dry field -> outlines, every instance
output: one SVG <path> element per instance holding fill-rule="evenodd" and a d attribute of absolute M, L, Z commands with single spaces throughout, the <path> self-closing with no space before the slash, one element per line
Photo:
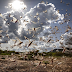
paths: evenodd
<path fill-rule="evenodd" d="M 6 55 L 0 55 L 0 72 L 72 72 L 72 57 L 53 57 L 53 65 L 52 63 L 51 59 L 52 61 L 52 57 L 43 57 L 43 59 L 41 60 L 37 59 L 39 60 L 19 60 L 19 57 L 14 55 L 12 57 L 11 55 L 7 57 Z M 48 61 L 48 64 L 45 64 L 46 61 Z M 40 61 L 41 63 L 39 66 Z"/>

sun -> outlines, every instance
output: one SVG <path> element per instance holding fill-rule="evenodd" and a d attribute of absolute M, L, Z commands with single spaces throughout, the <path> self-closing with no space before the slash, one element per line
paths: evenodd
<path fill-rule="evenodd" d="M 18 1 L 20 0 L 15 0 L 15 1 L 11 3 L 12 9 L 15 10 L 20 10 L 26 8 L 26 4 L 25 6 L 24 2 Z"/>

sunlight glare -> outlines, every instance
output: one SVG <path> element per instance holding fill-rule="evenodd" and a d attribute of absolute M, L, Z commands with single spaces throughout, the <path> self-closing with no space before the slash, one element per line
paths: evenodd
<path fill-rule="evenodd" d="M 20 10 L 26 8 L 26 5 L 24 4 L 25 3 L 18 0 L 15 0 L 12 4 L 11 2 L 12 6 L 12 9 L 15 10 Z"/>

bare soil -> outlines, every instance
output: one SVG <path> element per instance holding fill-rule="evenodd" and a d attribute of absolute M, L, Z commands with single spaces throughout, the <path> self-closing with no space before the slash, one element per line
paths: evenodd
<path fill-rule="evenodd" d="M 0 72 L 72 72 L 72 58 L 70 57 L 53 57 L 53 65 L 51 61 L 52 57 L 43 57 L 43 59 L 41 60 L 19 60 L 18 57 L 14 56 L 7 56 L 9 57 L 0 55 Z M 48 61 L 50 63 L 48 64 L 44 64 L 43 60 L 44 61 Z M 4 57 L 6 59 L 1 59 Z M 14 59 L 12 58 L 17 57 Z M 40 61 L 41 63 L 39 66 Z"/>

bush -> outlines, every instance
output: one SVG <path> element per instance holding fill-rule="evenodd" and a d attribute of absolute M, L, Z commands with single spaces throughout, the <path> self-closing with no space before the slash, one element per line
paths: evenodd
<path fill-rule="evenodd" d="M 49 64 L 49 62 L 47 61 L 43 61 L 44 64 Z"/>
<path fill-rule="evenodd" d="M 5 53 L 1 53 L 1 55 L 9 55 L 11 54 Z"/>
<path fill-rule="evenodd" d="M 37 53 L 41 56 L 42 56 L 42 53 Z"/>
<path fill-rule="evenodd" d="M 60 57 L 64 55 L 64 56 L 69 56 L 68 54 L 65 54 L 61 52 L 48 52 L 48 53 L 46 53 L 46 56 L 59 56 Z M 71 55 L 70 56 L 71 56 Z"/>
<path fill-rule="evenodd" d="M 15 52 L 15 54 L 19 54 L 19 52 Z"/>
<path fill-rule="evenodd" d="M 28 55 L 28 59 L 30 60 L 34 60 L 35 59 L 31 56 L 33 55 Z"/>
<path fill-rule="evenodd" d="M 0 59 L 6 59 L 4 57 Z"/>
<path fill-rule="evenodd" d="M 5 50 L 5 51 L 0 50 L 0 55 L 11 55 L 11 53 L 15 53 L 15 51 L 9 51 Z"/>
<path fill-rule="evenodd" d="M 19 55 L 18 57 L 20 57 Z"/>
<path fill-rule="evenodd" d="M 33 66 L 38 66 L 34 64 Z"/>
<path fill-rule="evenodd" d="M 18 59 L 20 60 L 25 60 L 22 58 L 22 57 Z"/>
<path fill-rule="evenodd" d="M 55 56 L 63 56 L 63 53 L 61 52 L 57 52 L 56 51 Z"/>

